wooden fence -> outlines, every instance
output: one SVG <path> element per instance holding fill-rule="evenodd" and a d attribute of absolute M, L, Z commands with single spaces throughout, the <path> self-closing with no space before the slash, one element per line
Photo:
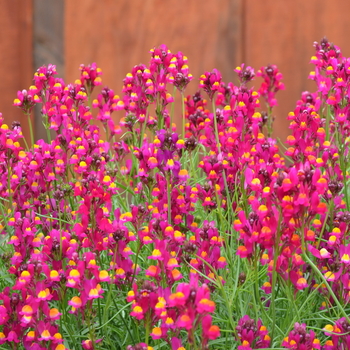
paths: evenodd
<path fill-rule="evenodd" d="M 221 71 L 225 81 L 237 81 L 233 69 L 243 62 L 257 69 L 268 64 L 277 64 L 284 77 L 286 89 L 278 94 L 279 105 L 276 109 L 276 135 L 284 139 L 288 133 L 287 113 L 292 110 L 302 91 L 314 89 L 314 83 L 306 79 L 312 67 L 309 62 L 313 52 L 313 42 L 325 36 L 341 48 L 345 56 L 350 56 L 349 25 L 348 16 L 350 5 L 349 0 L 295 0 L 291 1 L 277 0 L 118 0 L 64 0 L 0 0 L 0 21 L 1 25 L 0 44 L 1 55 L 0 74 L 0 110 L 9 124 L 14 120 L 19 120 L 26 125 L 19 111 L 11 106 L 17 91 L 28 87 L 35 69 L 41 64 L 56 63 L 61 76 L 68 82 L 73 82 L 79 74 L 79 64 L 95 62 L 104 70 L 103 83 L 118 92 L 122 86 L 122 80 L 135 64 L 149 62 L 149 49 L 164 42 L 173 52 L 182 51 L 187 55 L 191 72 L 195 78 L 188 88 L 189 93 L 196 92 L 198 79 L 201 73 L 217 68 Z M 40 119 L 36 119 L 36 135 L 40 137 Z"/>

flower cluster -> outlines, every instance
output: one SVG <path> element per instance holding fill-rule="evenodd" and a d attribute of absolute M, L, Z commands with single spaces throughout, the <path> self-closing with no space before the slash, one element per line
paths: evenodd
<path fill-rule="evenodd" d="M 263 326 L 261 321 L 259 318 L 258 322 L 252 319 L 247 315 L 246 315 L 240 319 L 236 328 L 237 335 L 241 343 L 242 344 L 238 346 L 238 350 L 249 350 L 263 348 L 267 348 L 270 346 L 270 342 L 271 338 L 269 337 L 267 327 Z"/>
<path fill-rule="evenodd" d="M 29 117 L 36 104 L 40 107 L 48 139 L 27 142 L 17 121 L 9 128 L 0 114 L 0 229 L 7 244 L 2 260 L 6 281 L 11 281 L 0 294 L 0 343 L 13 348 L 62 350 L 77 346 L 75 333 L 82 334 L 79 345 L 85 349 L 110 348 L 123 330 L 125 338 L 120 344 L 130 350 L 150 350 L 159 343 L 173 350 L 196 349 L 207 350 L 214 344 L 231 344 L 241 350 L 265 348 L 279 344 L 286 348 L 336 350 L 349 347 L 347 305 L 350 299 L 349 266 L 350 262 L 348 176 L 350 128 L 349 105 L 350 59 L 344 58 L 338 48 L 325 39 L 315 45 L 316 52 L 311 61 L 316 69 L 309 76 L 317 83 L 317 92 L 303 92 L 293 112 L 289 112 L 290 131 L 284 156 L 272 136 L 272 109 L 276 104 L 276 93 L 284 87 L 281 74 L 276 66 L 270 65 L 257 71 L 243 64 L 235 69 L 239 84 L 225 83 L 217 68 L 200 76 L 198 90 L 193 96 L 185 96 L 185 89 L 192 79 L 185 56 L 180 52 L 174 54 L 164 45 L 152 49 L 149 65 L 137 64 L 125 78 L 120 96 L 107 86 L 102 88 L 102 70 L 95 64 L 80 67 L 80 78 L 71 85 L 56 77 L 56 68 L 51 65 L 39 68 L 29 89 L 19 92 L 14 102 Z M 324 328 L 324 345 L 302 321 L 304 305 L 312 305 L 334 323 L 325 325 L 317 321 L 311 326 Z M 181 94 L 183 126 L 181 135 L 174 122 L 174 98 L 177 90 Z M 286 323 L 278 319 L 286 308 L 284 299 L 299 312 Z M 257 91 L 250 86 L 255 77 L 261 77 L 263 81 Z M 260 109 L 260 98 L 266 99 L 267 111 Z"/>
<path fill-rule="evenodd" d="M 320 349 L 320 340 L 315 337 L 315 333 L 311 330 L 309 333 L 306 329 L 306 325 L 302 324 L 296 323 L 293 330 L 289 334 L 283 341 L 282 346 L 288 349 L 309 350 Z"/>

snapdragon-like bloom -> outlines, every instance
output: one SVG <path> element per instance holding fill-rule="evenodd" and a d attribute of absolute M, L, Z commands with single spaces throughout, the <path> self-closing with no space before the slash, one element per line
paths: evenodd
<path fill-rule="evenodd" d="M 315 336 L 314 331 L 307 332 L 305 324 L 296 323 L 293 330 L 289 334 L 282 342 L 282 346 L 289 349 L 298 349 L 307 350 L 320 349 L 320 341 Z"/>
<path fill-rule="evenodd" d="M 260 318 L 257 323 L 254 319 L 250 319 L 248 315 L 246 315 L 240 319 L 236 328 L 238 338 L 241 343 L 238 347 L 239 350 L 248 350 L 262 348 L 266 348 L 270 346 L 270 339 L 267 328 L 263 326 Z"/>

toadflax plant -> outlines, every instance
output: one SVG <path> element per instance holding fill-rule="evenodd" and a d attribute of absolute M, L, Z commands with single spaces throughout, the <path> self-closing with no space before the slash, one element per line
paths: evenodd
<path fill-rule="evenodd" d="M 294 110 L 288 114 L 291 132 L 281 150 L 272 135 L 276 93 L 283 88 L 282 75 L 275 65 L 264 66 L 256 72 L 243 64 L 234 70 L 238 77 L 236 84 L 223 82 L 220 72 L 215 69 L 200 76 L 198 93 L 186 97 L 186 87 L 193 80 L 186 57 L 180 52 L 174 55 L 165 45 L 152 49 L 150 64 L 136 66 L 126 75 L 120 96 L 102 85 L 102 70 L 95 64 L 80 67 L 80 78 L 71 85 L 56 77 L 55 65 L 43 66 L 35 73 L 32 86 L 18 93 L 14 103 L 28 117 L 31 139 L 25 140 L 17 121 L 10 128 L 0 116 L 0 222 L 1 238 L 0 349 L 63 350 L 67 349 L 188 350 L 226 349 L 248 350 L 253 349 L 344 350 L 350 348 L 350 245 L 349 241 L 350 221 L 348 181 L 350 126 L 349 100 L 350 60 L 343 57 L 338 47 L 324 39 L 314 44 L 315 54 L 311 59 L 314 69 L 309 76 L 316 84 L 315 92 L 303 92 Z M 35 106 L 40 106 L 48 141 L 34 139 L 30 116 Z M 175 116 L 174 100 L 181 97 L 181 116 Z M 181 121 L 179 129 L 174 121 Z"/>

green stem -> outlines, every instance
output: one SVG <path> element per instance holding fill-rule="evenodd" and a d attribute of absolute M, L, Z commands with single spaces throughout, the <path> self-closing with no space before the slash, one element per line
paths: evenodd
<path fill-rule="evenodd" d="M 130 284 L 129 289 L 131 289 L 135 278 L 136 276 L 136 274 L 138 259 L 141 248 L 141 243 L 139 239 L 138 241 L 138 245 L 135 259 L 134 266 L 135 266 L 132 277 Z"/>
<path fill-rule="evenodd" d="M 328 104 L 327 108 L 326 121 L 325 129 L 326 133 L 326 141 L 329 141 L 329 127 L 331 115 L 330 111 L 330 107 Z"/>
<path fill-rule="evenodd" d="M 272 133 L 272 126 L 273 122 L 272 117 L 272 107 L 268 105 L 268 116 L 267 125 L 268 137 L 271 137 Z"/>
<path fill-rule="evenodd" d="M 260 296 L 259 287 L 259 281 L 258 266 L 257 262 L 258 258 L 258 254 L 255 254 L 254 259 L 254 268 L 255 276 L 254 280 L 255 292 L 255 303 L 260 305 L 261 308 L 264 309 L 263 305 L 262 305 Z M 256 320 L 259 318 L 257 314 L 256 316 Z"/>
<path fill-rule="evenodd" d="M 35 146 L 34 145 L 34 136 L 32 122 L 31 118 L 31 114 L 29 111 L 27 114 L 29 127 L 30 131 L 31 143 L 31 147 Z"/>
<path fill-rule="evenodd" d="M 228 222 L 232 222 L 233 221 L 231 217 L 232 205 L 227 181 L 226 176 L 225 170 L 224 169 L 222 173 L 223 175 L 224 184 L 226 195 L 226 199 L 227 203 L 226 204 L 228 216 Z M 217 122 L 216 118 L 216 114 L 215 101 L 213 97 L 212 102 L 213 119 L 214 123 L 214 130 L 216 142 L 219 153 L 221 153 L 221 148 L 219 138 Z M 229 230 L 233 235 L 232 225 L 230 225 Z M 220 206 L 220 211 L 221 209 L 221 204 Z"/>
<path fill-rule="evenodd" d="M 323 284 L 319 284 L 311 293 L 312 294 L 308 294 L 308 296 L 300 308 L 300 310 L 304 310 L 305 306 L 309 300 L 318 290 L 322 285 Z M 288 329 L 285 333 L 285 334 L 289 334 L 289 333 L 293 328 L 297 319 L 299 316 L 297 313 L 292 320 Z"/>
<path fill-rule="evenodd" d="M 302 225 L 302 258 L 307 262 L 308 262 L 312 269 L 321 279 L 324 285 L 325 285 L 333 299 L 335 303 L 338 307 L 343 315 L 346 319 L 348 323 L 350 323 L 350 319 L 349 317 L 343 308 L 341 304 L 330 286 L 328 282 L 322 273 L 307 255 L 306 250 L 304 234 L 304 225 Z"/>
<path fill-rule="evenodd" d="M 172 128 L 174 113 L 175 103 L 176 91 L 177 89 L 174 85 L 173 91 L 173 95 L 172 95 L 174 100 L 171 106 L 170 119 L 170 128 Z"/>
<path fill-rule="evenodd" d="M 305 251 L 304 251 L 302 255 L 303 259 L 305 259 L 309 264 L 315 272 L 321 279 L 324 285 L 325 285 L 333 299 L 336 304 L 340 310 L 340 311 L 342 314 L 346 319 L 349 324 L 350 322 L 350 318 L 343 308 L 341 304 L 330 286 L 328 282 L 322 273 L 317 267 L 311 260 L 307 255 Z"/>
<path fill-rule="evenodd" d="M 344 145 L 340 145 L 339 138 L 339 134 L 340 133 L 336 132 L 336 136 L 338 140 L 339 149 L 340 151 L 340 166 L 342 171 L 344 188 L 346 205 L 347 210 L 349 211 L 350 204 L 349 202 L 347 184 L 347 171 L 346 162 L 344 159 Z"/>
<path fill-rule="evenodd" d="M 171 225 L 171 192 L 172 192 L 170 180 L 170 173 L 168 172 L 166 177 L 167 179 L 167 191 L 168 211 L 168 224 Z"/>
<path fill-rule="evenodd" d="M 333 209 L 334 205 L 333 198 L 330 202 L 330 208 L 327 212 L 324 220 L 320 234 L 318 238 L 317 244 L 316 245 L 316 249 L 318 249 L 322 239 L 326 224 L 327 224 L 328 218 L 330 215 L 330 213 L 332 218 L 333 214 Z M 304 235 L 304 232 L 301 233 Z"/>
<path fill-rule="evenodd" d="M 194 350 L 197 350 L 198 349 L 197 346 L 194 333 L 194 332 L 193 328 L 190 332 L 190 338 L 193 339 L 193 343 L 191 347 L 190 348 Z"/>
<path fill-rule="evenodd" d="M 196 255 L 196 258 L 202 261 L 213 273 L 215 277 L 215 284 L 221 293 L 226 305 L 228 315 L 228 319 L 233 331 L 235 330 L 234 320 L 232 312 L 231 304 L 228 298 L 226 291 L 219 276 L 217 272 L 208 262 L 198 255 Z"/>
<path fill-rule="evenodd" d="M 104 323 L 100 325 L 101 326 L 95 328 L 95 330 L 98 330 L 104 327 L 108 324 L 112 322 L 118 315 L 128 307 L 129 307 L 131 303 L 129 303 L 127 304 L 117 311 L 112 317 L 105 321 L 104 322 Z M 126 328 L 129 330 L 129 327 Z M 129 334 L 130 336 L 130 331 Z"/>
<path fill-rule="evenodd" d="M 25 137 L 23 135 L 23 140 L 27 151 L 29 151 L 29 147 Z"/>
<path fill-rule="evenodd" d="M 216 112 L 215 101 L 213 97 L 212 102 L 212 108 L 213 114 L 214 128 L 215 138 L 217 146 L 219 153 L 221 153 L 221 148 L 219 140 L 218 129 L 216 116 Z"/>
<path fill-rule="evenodd" d="M 49 116 L 45 115 L 46 119 L 45 119 L 46 121 L 45 126 L 47 137 L 48 142 L 50 145 L 51 141 L 51 135 L 50 128 L 48 122 L 48 117 Z"/>
<path fill-rule="evenodd" d="M 98 313 L 99 325 L 102 325 L 101 311 L 100 298 L 97 298 L 98 306 Z"/>
<path fill-rule="evenodd" d="M 126 328 L 128 333 L 129 333 L 130 338 L 133 344 L 135 344 L 135 340 L 132 333 L 131 332 L 129 328 L 130 328 L 126 323 L 125 319 L 126 318 L 121 315 L 121 317 L 120 317 Z M 115 298 L 112 298 L 113 303 L 116 309 L 117 310 L 116 315 L 120 314 L 124 307 L 119 310 L 118 306 L 115 300 Z M 111 320 L 116 316 L 113 316 L 110 320 Z"/>
<path fill-rule="evenodd" d="M 344 165 L 344 161 L 341 160 L 341 166 L 343 175 L 344 189 L 345 195 L 346 207 L 349 212 L 350 205 L 348 196 L 347 181 L 346 176 L 347 178 L 346 170 L 346 166 Z M 342 156 L 341 157 L 342 159 Z"/>
<path fill-rule="evenodd" d="M 57 200 L 58 216 L 59 225 L 60 241 L 60 245 L 59 256 L 61 261 L 62 259 L 62 247 L 63 249 L 62 244 L 63 246 L 62 238 L 62 224 L 61 213 L 59 200 Z"/>
<path fill-rule="evenodd" d="M 182 90 L 181 94 L 182 110 L 182 138 L 185 139 L 185 128 L 186 120 L 185 111 L 184 94 Z"/>
<path fill-rule="evenodd" d="M 279 218 L 277 230 L 276 235 L 276 239 L 274 249 L 274 255 L 272 277 L 272 291 L 271 304 L 272 320 L 271 343 L 272 343 L 274 335 L 275 328 L 276 322 L 276 312 L 275 307 L 276 309 L 275 303 L 276 293 L 275 286 L 276 288 L 277 274 L 276 267 L 277 263 L 277 259 L 279 255 L 278 249 L 280 238 L 280 228 L 282 215 L 281 214 L 281 209 L 279 212 Z"/>
<path fill-rule="evenodd" d="M 140 138 L 140 143 L 139 141 L 140 146 L 140 150 L 142 148 L 144 136 L 147 120 L 147 115 L 146 113 L 146 117 L 141 127 Z"/>
<path fill-rule="evenodd" d="M 148 345 L 150 330 L 151 323 L 150 320 L 149 313 L 148 311 L 146 316 L 145 323 L 145 331 L 146 329 L 145 336 L 145 343 Z"/>

